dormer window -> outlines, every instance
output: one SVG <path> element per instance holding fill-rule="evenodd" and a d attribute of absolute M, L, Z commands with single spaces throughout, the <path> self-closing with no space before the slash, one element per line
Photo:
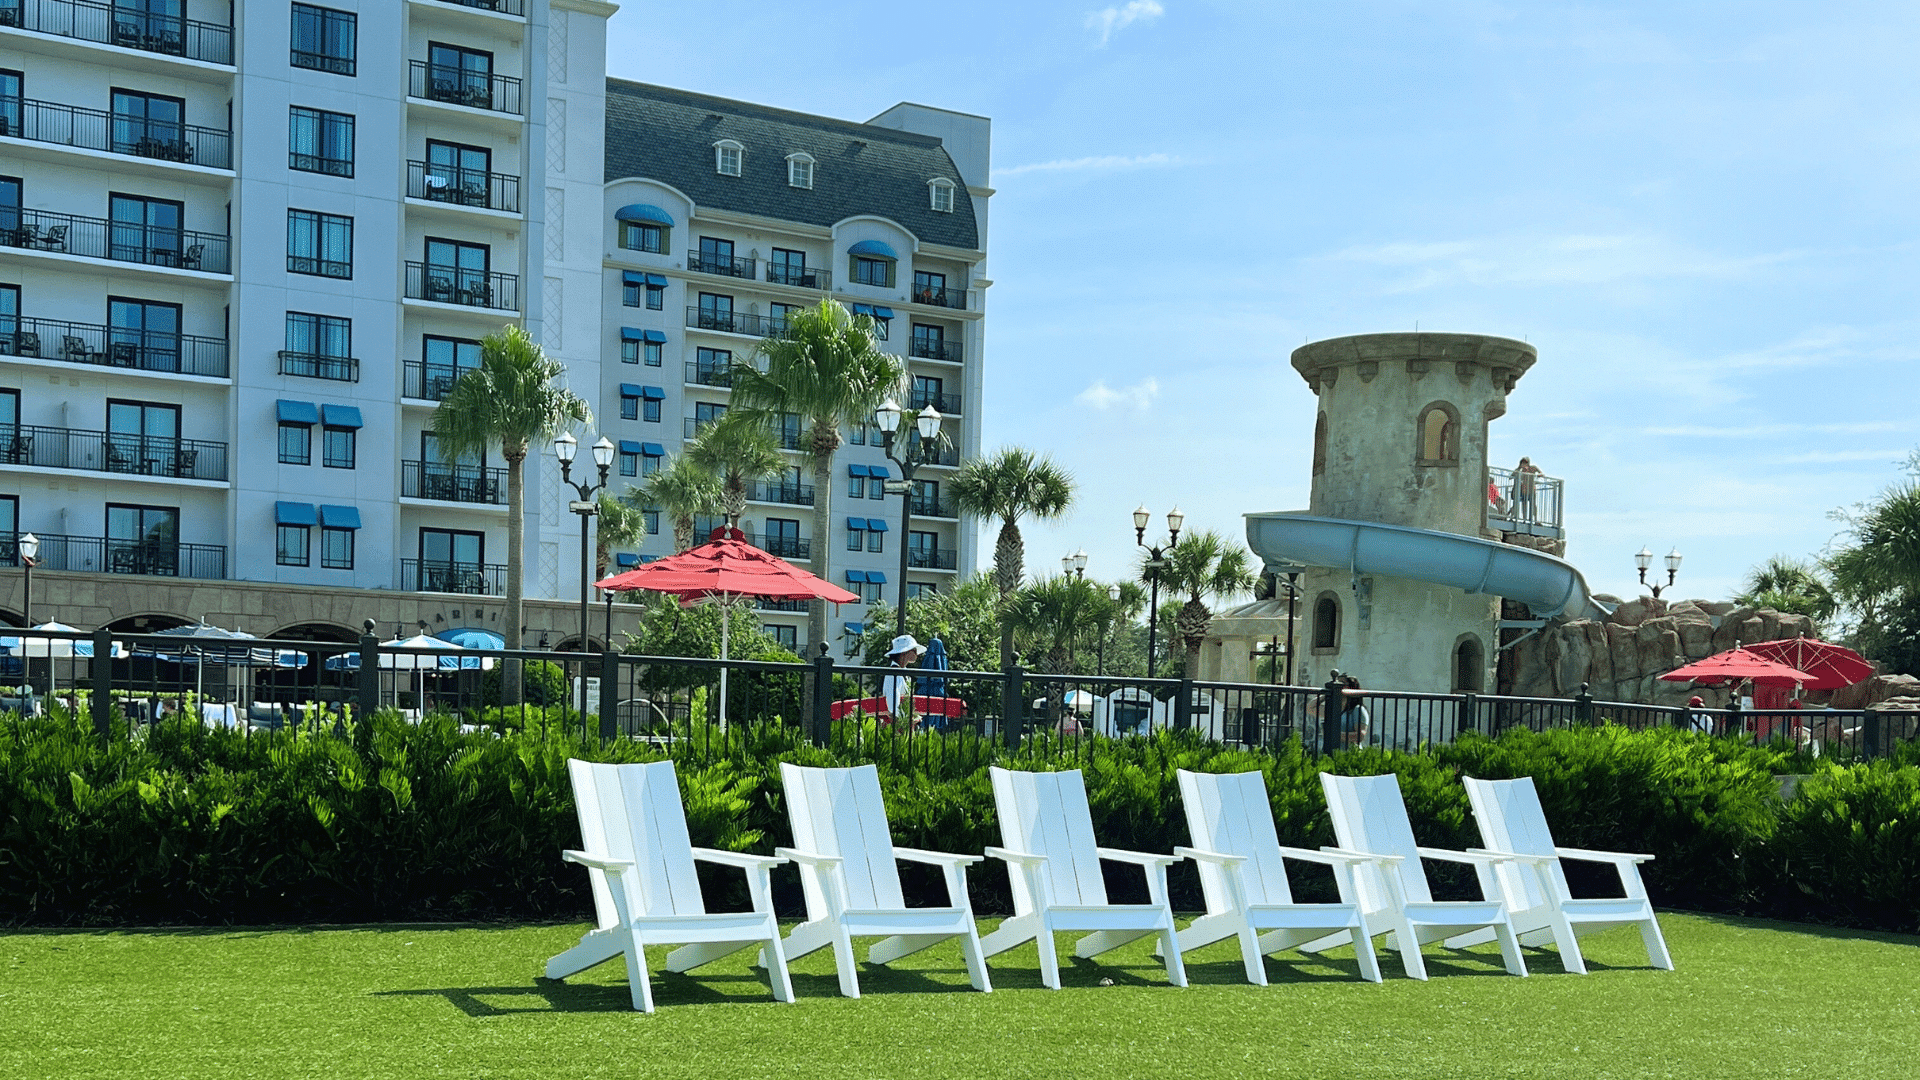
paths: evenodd
<path fill-rule="evenodd" d="M 738 177 L 742 174 L 743 144 L 727 138 L 713 143 L 716 155 L 716 172 L 721 175 Z"/>
<path fill-rule="evenodd" d="M 815 159 L 803 152 L 797 152 L 787 156 L 790 187 L 805 189 L 811 189 L 814 185 L 814 173 Z"/>
<path fill-rule="evenodd" d="M 955 184 L 950 180 L 943 178 L 936 178 L 929 181 L 930 201 L 931 209 L 937 212 L 950 213 L 954 211 Z"/>

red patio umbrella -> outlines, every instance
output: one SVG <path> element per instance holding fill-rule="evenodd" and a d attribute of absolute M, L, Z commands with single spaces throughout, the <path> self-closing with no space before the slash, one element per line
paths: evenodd
<path fill-rule="evenodd" d="M 1752 680 L 1758 685 L 1781 686 L 1805 684 L 1814 678 L 1809 673 L 1757 654 L 1745 648 L 1737 647 L 1657 676 L 1662 681 L 1713 683 Z"/>
<path fill-rule="evenodd" d="M 663 558 L 596 582 L 596 587 L 609 591 L 647 590 L 678 596 L 684 604 L 711 599 L 722 601 L 721 660 L 728 659 L 729 601 L 745 597 L 788 600 L 824 599 L 836 604 L 857 602 L 859 597 L 746 542 L 739 529 L 719 528 L 708 543 L 677 555 Z M 719 718 L 724 727 L 726 719 L 727 667 L 721 667 Z"/>
<path fill-rule="evenodd" d="M 1872 676 L 1875 672 L 1872 664 L 1854 651 L 1843 646 L 1802 637 L 1754 643 L 1745 647 L 1748 651 L 1805 672 L 1811 677 L 1802 684 L 1805 689 L 1831 690 L 1853 685 Z"/>

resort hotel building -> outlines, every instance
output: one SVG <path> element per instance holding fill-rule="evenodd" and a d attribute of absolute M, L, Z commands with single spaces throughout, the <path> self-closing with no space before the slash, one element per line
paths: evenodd
<path fill-rule="evenodd" d="M 507 523 L 504 461 L 452 460 L 435 446 L 429 418 L 491 332 L 518 324 L 566 367 L 569 386 L 594 406 L 594 430 L 618 447 L 608 489 L 638 484 L 728 406 L 727 363 L 748 357 L 789 311 L 831 297 L 868 316 L 912 372 L 904 406 L 939 410 L 950 448 L 916 475 L 911 528 L 901 535 L 901 497 L 881 492 L 892 471 L 871 428 L 846 431 L 832 536 L 810 536 L 813 480 L 794 428 L 783 431 L 793 467 L 756 490 L 742 526 L 759 545 L 804 563 L 813 545 L 833 544 L 834 576 L 869 601 L 945 587 L 974 564 L 974 530 L 955 515 L 944 481 L 979 442 L 989 121 L 906 103 L 859 124 L 606 78 L 606 27 L 617 6 L 590 0 L 0 0 L 0 622 L 26 619 L 18 537 L 38 538 L 32 620 L 138 632 L 203 620 L 260 635 L 349 640 L 372 618 L 381 632 L 503 630 Z M 572 647 L 580 589 L 578 525 L 551 446 L 525 462 L 527 642 Z M 671 552 L 669 522 L 616 560 L 622 566 Z M 802 646 L 804 612 L 761 611 L 778 637 Z M 865 609 L 842 607 L 834 644 Z M 900 582 L 897 544 L 909 545 L 912 572 Z"/>

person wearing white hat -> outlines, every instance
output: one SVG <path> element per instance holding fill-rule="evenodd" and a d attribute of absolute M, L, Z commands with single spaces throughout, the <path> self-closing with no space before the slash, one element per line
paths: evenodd
<path fill-rule="evenodd" d="M 890 674 L 883 679 L 882 694 L 891 715 L 897 719 L 905 719 L 911 711 L 914 677 L 901 674 Z M 916 666 L 923 649 L 919 642 L 911 634 L 903 634 L 894 638 L 889 647 L 886 656 L 896 667 L 909 668 Z"/>

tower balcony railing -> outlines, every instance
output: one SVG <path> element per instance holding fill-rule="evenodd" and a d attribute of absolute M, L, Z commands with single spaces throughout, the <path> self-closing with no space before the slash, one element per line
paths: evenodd
<path fill-rule="evenodd" d="M 765 269 L 765 278 L 767 282 L 823 291 L 831 289 L 831 272 L 824 268 L 813 266 L 798 266 L 768 262 Z"/>
<path fill-rule="evenodd" d="M 750 314 L 724 309 L 717 309 L 688 306 L 686 310 L 686 326 L 691 328 L 760 337 L 777 336 L 787 331 L 787 319 Z"/>
<path fill-rule="evenodd" d="M 407 196 L 416 199 L 516 213 L 520 210 L 520 176 L 432 163 L 418 160 L 408 160 Z"/>
<path fill-rule="evenodd" d="M 959 393 L 918 389 L 914 389 L 909 393 L 909 407 L 916 412 L 930 406 L 943 415 L 958 415 L 962 412 L 961 397 Z"/>
<path fill-rule="evenodd" d="M 405 297 L 463 306 L 504 310 L 518 310 L 517 296 L 519 279 L 517 275 L 420 262 L 407 261 Z"/>
<path fill-rule="evenodd" d="M 94 258 L 223 274 L 230 272 L 227 235 L 35 210 L 0 210 L 0 245 Z"/>
<path fill-rule="evenodd" d="M 1492 467 L 1487 470 L 1487 525 L 1498 531 L 1564 539 L 1564 479 L 1537 473 L 1524 477 L 1513 469 Z"/>
<path fill-rule="evenodd" d="M 730 364 L 708 363 L 697 361 L 685 361 L 685 382 L 694 384 L 724 388 L 731 388 L 733 381 L 733 372 Z"/>
<path fill-rule="evenodd" d="M 450 392 L 460 376 L 474 368 L 448 364 L 429 364 L 424 361 L 408 360 L 403 362 L 403 396 L 412 398 L 436 401 L 443 400 Z"/>
<path fill-rule="evenodd" d="M 752 501 L 799 506 L 813 506 L 815 502 L 815 489 L 813 485 L 789 481 L 755 483 L 751 488 L 750 497 Z"/>
<path fill-rule="evenodd" d="M 437 560 L 401 559 L 398 587 L 401 591 L 410 591 L 492 596 L 504 595 L 507 568 L 505 564 L 487 564 L 472 562 Z"/>
<path fill-rule="evenodd" d="M 225 578 L 227 550 L 224 546 L 182 543 L 168 539 L 148 537 L 136 539 L 39 533 L 40 546 L 35 565 L 41 569 L 77 572 L 216 579 Z"/>
<path fill-rule="evenodd" d="M 966 290 L 950 288 L 943 286 L 915 286 L 911 292 L 911 298 L 916 303 L 953 309 L 966 310 L 968 303 Z"/>
<path fill-rule="evenodd" d="M 957 566 L 957 552 L 953 549 L 941 549 L 910 547 L 908 551 L 908 564 L 910 569 L 955 570 Z"/>
<path fill-rule="evenodd" d="M 749 280 L 755 277 L 755 259 L 724 256 L 689 249 L 687 253 L 687 266 L 691 271 Z"/>
<path fill-rule="evenodd" d="M 464 7 L 515 16 L 525 16 L 524 0 L 441 0 L 441 2 Z"/>
<path fill-rule="evenodd" d="M 929 359 L 955 363 L 963 363 L 963 350 L 962 343 L 958 341 L 932 340 L 921 338 L 915 338 L 908 344 L 908 356 L 916 358 Z"/>
<path fill-rule="evenodd" d="M 424 60 L 409 60 L 409 95 L 413 97 L 517 116 L 522 114 L 521 81 L 515 78 L 473 71 L 450 65 L 434 64 Z"/>
<path fill-rule="evenodd" d="M 38 468 L 98 471 L 167 478 L 224 481 L 228 479 L 228 443 L 32 425 L 0 425 L 0 463 Z"/>
<path fill-rule="evenodd" d="M 939 518 L 957 518 L 957 512 L 950 497 L 944 499 L 937 495 L 916 494 L 909 496 L 910 511 L 916 517 Z"/>
<path fill-rule="evenodd" d="M 749 542 L 780 558 L 807 560 L 811 558 L 811 539 L 772 535 L 757 536 L 750 533 L 746 535 Z"/>
<path fill-rule="evenodd" d="M 12 26 L 40 33 L 224 65 L 232 65 L 232 26 L 136 10 L 125 6 L 81 0 L 0 0 L 0 26 Z"/>
<path fill-rule="evenodd" d="M 402 497 L 472 504 L 505 505 L 506 468 L 485 468 L 480 466 L 409 460 L 402 460 Z"/>
<path fill-rule="evenodd" d="M 279 373 L 285 375 L 345 382 L 359 382 L 360 363 L 357 358 L 336 355 L 288 350 L 278 353 Z"/>
<path fill-rule="evenodd" d="M 227 341 L 222 338 L 27 317 L 0 320 L 0 354 L 99 366 L 227 378 L 229 371 Z"/>
<path fill-rule="evenodd" d="M 226 130 L 117 114 L 102 110 L 32 99 L 0 99 L 0 134 L 38 142 L 222 169 L 231 169 L 231 135 Z"/>

